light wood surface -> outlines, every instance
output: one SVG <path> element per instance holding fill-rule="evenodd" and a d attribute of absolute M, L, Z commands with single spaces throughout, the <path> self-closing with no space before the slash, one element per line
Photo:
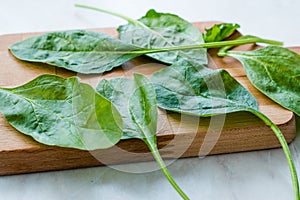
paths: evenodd
<path fill-rule="evenodd" d="M 280 147 L 279 143 L 271 130 L 253 115 L 243 112 L 218 116 L 211 118 L 200 118 L 172 113 L 166 113 L 160 109 L 158 131 L 158 145 L 161 153 L 164 158 L 176 159 L 180 157 L 192 157 L 199 156 L 266 149 Z M 0 114 L 0 175 L 4 175 L 66 169 L 144 161 L 153 160 L 146 147 L 141 141 L 133 139 L 119 142 L 115 147 L 103 150 L 86 151 L 42 145 L 36 142 L 31 138 L 23 135 L 10 126 Z M 41 74 L 55 74 L 66 77 L 77 75 L 85 82 L 95 86 L 100 79 L 120 76 L 131 77 L 133 72 L 139 72 L 149 75 L 164 66 L 149 58 L 143 57 L 137 58 L 116 69 L 111 72 L 100 75 L 85 75 L 77 74 L 58 68 L 44 64 L 19 61 L 12 56 L 8 49 L 11 44 L 41 33 L 29 33 L 0 36 L 0 87 L 13 87 L 24 84 Z M 252 86 L 246 77 L 244 71 L 239 62 L 231 58 L 220 58 L 216 56 L 216 50 L 209 50 L 209 66 L 213 68 L 224 68 L 251 92 L 258 100 L 261 111 L 280 127 L 288 142 L 292 141 L 296 135 L 295 120 L 293 113 L 281 107 L 270 100 Z M 214 22 L 194 23 L 201 31 L 206 27 L 210 27 Z M 114 36 L 118 35 L 114 29 L 95 29 Z M 238 49 L 245 50 L 251 50 L 258 47 L 251 45 L 244 45 Z M 300 48 L 293 48 L 292 50 L 300 52 Z"/>

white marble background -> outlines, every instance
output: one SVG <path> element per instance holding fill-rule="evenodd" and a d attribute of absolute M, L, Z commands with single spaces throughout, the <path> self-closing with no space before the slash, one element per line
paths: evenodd
<path fill-rule="evenodd" d="M 122 20 L 106 15 L 73 7 L 74 3 L 88 4 L 122 13 L 134 18 L 139 18 L 150 8 L 154 8 L 159 11 L 175 13 L 190 21 L 199 21 L 216 20 L 239 23 L 242 27 L 240 32 L 283 41 L 288 46 L 300 46 L 300 40 L 300 0 L 253 0 L 249 1 L 235 0 L 211 0 L 207 1 L 199 0 L 100 0 L 96 1 L 44 0 L 0 0 L 0 34 L 27 32 L 59 30 L 116 26 L 124 22 Z M 204 158 L 182 159 L 175 162 L 169 168 L 175 179 L 182 188 L 192 199 L 215 200 L 219 199 L 230 200 L 280 200 L 293 199 L 293 194 L 290 175 L 285 158 L 281 149 L 213 156 Z M 60 200 L 103 199 L 180 199 L 179 197 L 159 171 L 143 174 L 135 174 L 122 172 L 106 167 L 84 169 L 0 177 L 0 200 L 51 200 L 56 199 Z M 290 145 L 299 173 L 300 165 L 300 153 L 299 149 L 300 141 L 299 137 Z M 134 169 L 138 164 L 122 166 L 128 169 Z"/>

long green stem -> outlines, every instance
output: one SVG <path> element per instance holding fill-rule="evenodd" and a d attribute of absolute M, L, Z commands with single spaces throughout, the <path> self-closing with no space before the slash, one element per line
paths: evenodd
<path fill-rule="evenodd" d="M 295 200 L 300 200 L 299 186 L 297 173 L 296 170 L 293 159 L 292 158 L 288 145 L 283 135 L 278 127 L 267 117 L 263 114 L 255 110 L 251 110 L 251 112 L 265 122 L 265 124 L 269 126 L 273 131 L 278 139 L 281 145 L 288 163 L 292 179 L 292 180 L 294 191 Z"/>
<path fill-rule="evenodd" d="M 146 141 L 144 142 L 146 142 L 148 146 L 151 151 L 154 158 L 160 167 L 160 168 L 164 175 L 173 187 L 184 200 L 189 200 L 189 197 L 185 194 L 172 177 L 167 168 L 163 160 L 160 155 L 156 145 L 154 146 Z"/>
<path fill-rule="evenodd" d="M 79 4 L 75 4 L 76 7 L 84 8 L 105 13 L 118 17 L 125 20 L 130 23 L 135 24 L 142 27 L 144 27 L 146 26 L 142 23 L 136 20 L 124 15 L 111 11 L 95 7 L 86 5 Z"/>
<path fill-rule="evenodd" d="M 201 44 L 184 46 L 180 46 L 163 48 L 150 49 L 140 50 L 133 51 L 134 53 L 145 54 L 163 52 L 173 51 L 184 50 L 188 50 L 200 48 L 218 48 L 228 46 L 237 46 L 246 44 L 259 43 L 263 43 L 273 45 L 277 45 L 281 46 L 282 44 L 282 42 L 271 40 L 256 37 L 254 38 L 250 38 L 235 40 L 226 41 L 216 42 L 205 43 Z"/>

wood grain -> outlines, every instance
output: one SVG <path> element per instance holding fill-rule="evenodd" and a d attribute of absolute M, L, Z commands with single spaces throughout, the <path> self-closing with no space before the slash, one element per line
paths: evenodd
<path fill-rule="evenodd" d="M 158 131 L 158 146 L 163 157 L 171 159 L 237 152 L 259 150 L 280 147 L 279 143 L 271 130 L 253 115 L 243 112 L 207 118 L 201 118 L 164 112 L 160 109 Z M 23 135 L 10 126 L 0 114 L 0 175 L 5 175 L 86 167 L 153 160 L 147 148 L 141 141 L 133 139 L 119 142 L 115 147 L 103 150 L 89 151 L 84 151 L 68 148 L 62 148 L 44 145 L 36 142 L 31 138 Z M 139 57 L 108 73 L 100 75 L 85 75 L 77 74 L 58 68 L 44 64 L 23 62 L 14 58 L 8 50 L 9 45 L 24 39 L 42 33 L 26 33 L 0 36 L 0 87 L 13 87 L 24 84 L 41 74 L 56 74 L 65 77 L 76 75 L 86 82 L 94 86 L 103 78 L 110 78 L 118 76 L 131 77 L 134 71 L 149 75 L 165 66 L 147 57 Z M 242 84 L 257 98 L 261 111 L 269 117 L 273 122 L 279 126 L 289 143 L 293 140 L 296 132 L 294 114 L 276 104 L 254 88 L 246 77 L 244 71 L 239 62 L 231 58 L 220 58 L 216 56 L 216 50 L 209 50 L 209 66 L 213 68 L 224 68 Z M 201 22 L 194 25 L 203 31 L 205 27 L 209 27 L 216 22 Z M 95 29 L 114 36 L 118 35 L 114 29 Z M 253 45 L 244 45 L 238 49 L 245 50 L 252 50 L 257 47 Z M 300 48 L 292 48 L 295 52 L 300 52 Z"/>

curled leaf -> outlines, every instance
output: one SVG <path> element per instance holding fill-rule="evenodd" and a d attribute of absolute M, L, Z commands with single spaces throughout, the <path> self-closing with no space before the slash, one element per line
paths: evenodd
<path fill-rule="evenodd" d="M 240 29 L 240 25 L 236 24 L 228 23 L 224 23 L 220 24 L 216 24 L 212 27 L 208 29 L 206 29 L 206 33 L 204 34 L 203 35 L 204 40 L 206 43 L 211 42 L 216 42 L 221 41 L 227 38 L 233 34 L 239 27 Z"/>

